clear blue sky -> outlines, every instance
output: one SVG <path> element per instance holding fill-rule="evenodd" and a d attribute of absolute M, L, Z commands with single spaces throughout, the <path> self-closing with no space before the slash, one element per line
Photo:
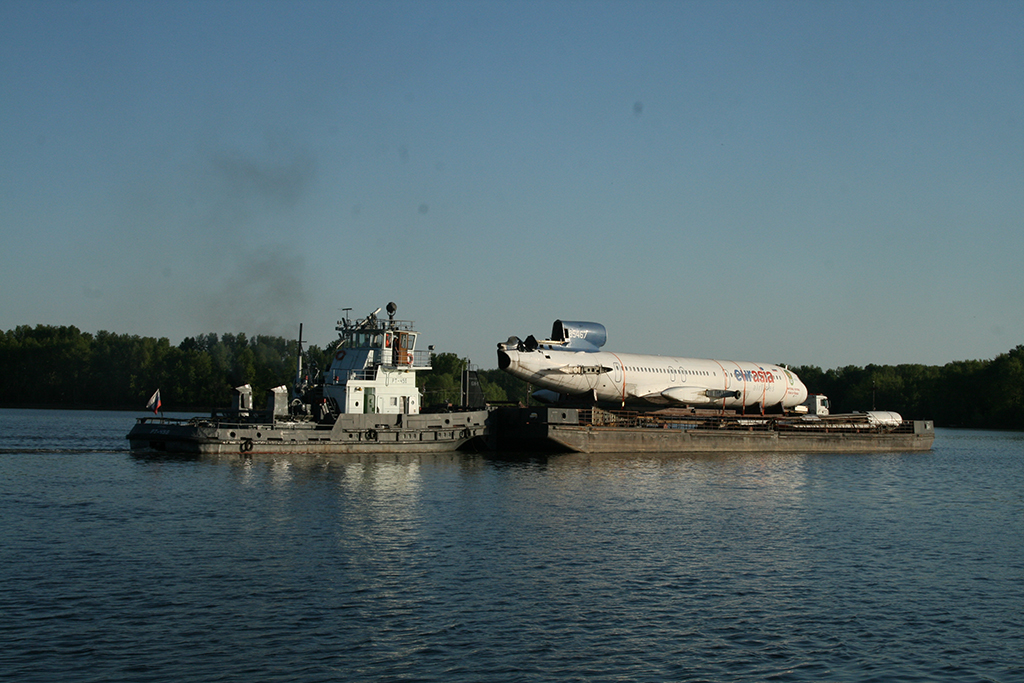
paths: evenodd
<path fill-rule="evenodd" d="M 833 367 L 993 358 L 1024 340 L 1024 2 L 28 2 L 0 0 L 0 330 L 47 323 L 180 340 L 206 331 L 294 336 L 301 321 L 309 342 L 328 344 L 343 307 L 361 314 L 395 300 L 401 318 L 416 320 L 426 342 L 495 368 L 494 345 L 512 334 L 546 336 L 554 319 L 602 321 L 608 328 L 608 349 Z"/>

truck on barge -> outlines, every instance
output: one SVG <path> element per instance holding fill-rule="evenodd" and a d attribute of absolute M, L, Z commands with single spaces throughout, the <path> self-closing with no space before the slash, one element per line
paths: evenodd
<path fill-rule="evenodd" d="M 234 404 L 230 410 L 216 410 L 208 417 L 177 419 L 158 416 L 139 418 L 127 436 L 132 450 L 195 454 L 266 453 L 313 454 L 424 453 L 449 452 L 481 443 L 487 432 L 488 411 L 484 408 L 421 413 L 421 396 L 416 384 L 416 372 L 431 370 L 430 351 L 417 348 L 418 336 L 411 321 L 395 320 L 396 304 L 387 304 L 387 320 L 379 319 L 380 308 L 357 322 L 344 317 L 335 328 L 341 333 L 329 368 L 321 373 L 313 371 L 312 377 L 303 372 L 301 330 L 295 386 L 291 395 L 284 385 L 272 389 L 266 410 L 253 410 L 251 386 L 237 387 Z"/>

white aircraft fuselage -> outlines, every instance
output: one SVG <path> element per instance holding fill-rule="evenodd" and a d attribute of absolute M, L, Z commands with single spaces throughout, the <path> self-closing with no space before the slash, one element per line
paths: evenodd
<path fill-rule="evenodd" d="M 538 392 L 538 398 L 554 399 L 556 394 L 563 396 L 585 396 L 595 401 L 620 404 L 635 403 L 741 409 L 757 406 L 762 410 L 774 406 L 791 408 L 805 402 L 808 392 L 796 374 L 776 364 L 599 351 L 607 334 L 601 324 L 588 322 L 555 321 L 551 339 L 539 341 L 530 336 L 525 342 L 513 337 L 498 346 L 499 368 L 550 393 Z"/>

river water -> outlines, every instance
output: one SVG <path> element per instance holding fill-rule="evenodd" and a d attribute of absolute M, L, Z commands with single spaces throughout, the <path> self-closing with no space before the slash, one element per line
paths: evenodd
<path fill-rule="evenodd" d="M 133 457 L 124 438 L 136 415 L 123 413 L 0 410 L 0 681 L 1020 681 L 1024 680 L 1024 434 L 939 430 L 932 452 L 864 455 L 748 454 L 696 456 L 560 456 L 502 460 L 480 455 L 170 459 Z"/>

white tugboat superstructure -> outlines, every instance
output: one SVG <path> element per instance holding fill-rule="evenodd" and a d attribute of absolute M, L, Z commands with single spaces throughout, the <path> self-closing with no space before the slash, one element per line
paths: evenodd
<path fill-rule="evenodd" d="M 378 319 L 379 308 L 365 318 L 353 323 L 347 318 L 338 322 L 337 330 L 342 334 L 332 362 L 323 378 L 323 396 L 333 402 L 339 413 L 388 414 L 416 415 L 420 413 L 422 398 L 416 384 L 416 371 L 431 369 L 430 352 L 416 349 L 418 333 L 414 329 L 412 321 L 394 320 L 397 308 L 394 303 L 388 303 L 388 320 Z"/>

